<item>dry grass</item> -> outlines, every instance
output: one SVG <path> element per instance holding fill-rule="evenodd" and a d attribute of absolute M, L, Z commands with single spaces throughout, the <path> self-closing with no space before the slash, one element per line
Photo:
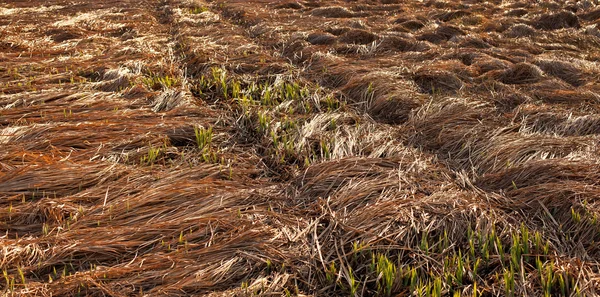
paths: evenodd
<path fill-rule="evenodd" d="M 507 84 L 530 84 L 538 82 L 542 79 L 543 73 L 541 69 L 534 65 L 524 62 L 518 63 L 512 66 L 501 74 L 500 81 Z"/>
<path fill-rule="evenodd" d="M 555 30 L 565 28 L 579 28 L 580 26 L 578 18 L 573 12 L 569 11 L 560 11 L 560 12 L 548 14 L 544 14 L 534 21 L 534 26 L 539 29 L 548 30 Z"/>
<path fill-rule="evenodd" d="M 377 40 L 378 39 L 377 35 L 374 34 L 365 30 L 357 29 L 352 29 L 341 35 L 339 39 L 340 42 L 352 44 L 369 44 Z"/>
<path fill-rule="evenodd" d="M 413 79 L 423 93 L 434 94 L 456 94 L 464 85 L 458 76 L 452 72 L 440 70 L 434 70 L 431 68 L 419 69 L 414 75 Z"/>
<path fill-rule="evenodd" d="M 313 1 L 167 0 L 138 2 L 129 0 L 68 3 L 61 1 L 11 1 L 0 4 L 0 248 L 0 295 L 11 296 L 593 296 L 599 295 L 600 189 L 600 111 L 598 7 L 593 1 Z"/>
<path fill-rule="evenodd" d="M 532 27 L 526 24 L 515 24 L 509 28 L 505 34 L 509 37 L 516 38 L 526 37 L 530 37 L 535 36 L 536 32 L 536 30 Z"/>
<path fill-rule="evenodd" d="M 319 17 L 330 18 L 349 18 L 354 16 L 354 13 L 348 10 L 347 8 L 339 6 L 332 6 L 330 7 L 322 7 L 316 8 L 311 11 L 311 15 Z"/>
<path fill-rule="evenodd" d="M 574 86 L 574 87 L 578 87 L 585 84 L 585 74 L 573 64 L 568 62 L 563 61 L 549 60 L 539 60 L 534 63 L 538 66 L 547 74 L 559 78 L 564 81 Z"/>

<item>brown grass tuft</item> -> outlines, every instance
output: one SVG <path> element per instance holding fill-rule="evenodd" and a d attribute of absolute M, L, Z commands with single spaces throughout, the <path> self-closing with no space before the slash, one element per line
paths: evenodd
<path fill-rule="evenodd" d="M 461 35 L 465 35 L 466 33 L 458 27 L 450 25 L 443 25 L 438 27 L 434 32 L 447 40 L 455 36 Z"/>
<path fill-rule="evenodd" d="M 551 76 L 554 76 L 576 87 L 581 86 L 586 83 L 584 74 L 581 70 L 571 63 L 565 61 L 542 59 L 538 59 L 540 60 L 534 61 L 534 64 L 541 68 L 545 73 Z"/>
<path fill-rule="evenodd" d="M 487 56 L 483 56 L 485 57 L 477 58 L 472 63 L 471 67 L 476 69 L 477 73 L 481 75 L 490 71 L 498 70 L 505 71 L 511 67 L 511 63 L 504 60 L 494 58 Z"/>
<path fill-rule="evenodd" d="M 510 69 L 508 69 L 502 73 L 499 79 L 502 82 L 508 84 L 528 84 L 538 82 L 544 77 L 542 70 L 539 67 L 529 63 L 523 62 L 512 65 Z"/>
<path fill-rule="evenodd" d="M 564 136 L 583 136 L 600 134 L 600 118 L 597 114 L 577 115 L 569 115 L 549 110 L 525 109 L 525 108 L 520 111 L 519 117 L 521 117 L 521 130 L 533 133 L 539 133 L 554 134 Z"/>
<path fill-rule="evenodd" d="M 337 6 L 332 6 L 328 7 L 322 7 L 316 8 L 311 11 L 312 16 L 328 18 L 350 18 L 355 16 L 355 14 L 346 8 L 345 7 Z"/>
<path fill-rule="evenodd" d="M 539 17 L 533 22 L 533 26 L 538 29 L 547 30 L 556 30 L 566 28 L 581 28 L 578 17 L 572 12 L 563 10 L 559 12 L 555 13 L 544 14 Z"/>
<path fill-rule="evenodd" d="M 593 168 L 597 165 L 596 164 L 586 163 L 573 164 L 565 160 L 539 160 L 522 165 L 508 168 L 498 173 L 485 174 L 477 181 L 477 185 L 484 189 L 493 190 L 502 190 L 509 193 L 522 188 L 549 183 L 554 183 L 568 180 L 574 182 L 593 184 L 597 184 L 600 179 L 599 172 Z"/>
<path fill-rule="evenodd" d="M 599 19 L 600 19 L 600 8 L 597 8 L 579 15 L 583 20 L 590 21 L 595 21 Z"/>
<path fill-rule="evenodd" d="M 303 175 L 298 178 L 295 183 L 301 193 L 302 200 L 313 199 L 320 197 L 325 198 L 340 190 L 354 178 L 358 176 L 366 176 L 374 178 L 387 176 L 397 165 L 392 161 L 386 160 L 355 158 L 348 158 L 319 164 L 312 166 L 305 171 Z M 305 203 L 309 201 L 302 201 Z"/>
<path fill-rule="evenodd" d="M 316 32 L 308 35 L 307 40 L 310 43 L 314 45 L 327 45 L 335 43 L 337 37 L 333 35 L 333 34 L 321 32 Z"/>
<path fill-rule="evenodd" d="M 526 9 L 522 8 L 518 8 L 516 9 L 512 9 L 503 14 L 505 15 L 503 16 L 512 17 L 521 17 L 528 14 L 530 12 Z"/>
<path fill-rule="evenodd" d="M 153 112 L 160 112 L 173 110 L 175 108 L 190 102 L 189 95 L 184 92 L 173 89 L 167 89 L 154 98 L 151 104 Z"/>
<path fill-rule="evenodd" d="M 425 40 L 436 44 L 450 39 L 455 36 L 463 35 L 467 34 L 462 30 L 456 26 L 448 25 L 442 25 L 438 27 L 432 32 L 427 32 L 422 34 L 417 37 L 418 40 Z"/>
<path fill-rule="evenodd" d="M 447 11 L 439 13 L 432 17 L 438 19 L 443 22 L 448 22 L 452 20 L 460 18 L 471 15 L 471 12 L 464 10 L 450 10 L 452 11 Z"/>
<path fill-rule="evenodd" d="M 392 52 L 396 51 L 401 52 L 410 52 L 408 51 L 422 52 L 426 51 L 430 49 L 430 47 L 427 43 L 413 39 L 403 37 L 399 36 L 387 36 L 382 38 L 377 48 L 377 51 L 382 52 Z"/>
<path fill-rule="evenodd" d="M 416 72 L 413 76 L 413 80 L 419 87 L 421 92 L 429 94 L 456 94 L 459 90 L 463 88 L 464 84 L 458 77 L 457 75 L 448 71 L 432 70 L 434 69 L 422 69 Z"/>
<path fill-rule="evenodd" d="M 332 54 L 318 54 L 313 56 L 311 62 L 311 69 L 313 72 L 314 78 L 319 84 L 335 89 L 342 87 L 351 79 L 355 76 L 365 74 L 371 72 L 369 68 L 359 65 L 350 65 L 343 63 L 346 61 Z"/>
<path fill-rule="evenodd" d="M 457 42 L 459 47 L 462 48 L 475 48 L 482 49 L 491 48 L 492 46 L 481 38 L 474 36 L 456 36 L 450 40 L 456 42 Z"/>
<path fill-rule="evenodd" d="M 600 96 L 592 92 L 582 92 L 578 90 L 558 89 L 548 89 L 540 88 L 533 91 L 533 96 L 537 99 L 547 103 L 555 104 L 559 103 L 566 104 L 595 103 L 600 102 Z"/>
<path fill-rule="evenodd" d="M 410 141 L 423 148 L 445 155 L 450 155 L 454 157 L 458 154 L 463 154 L 469 150 L 466 144 L 485 137 L 484 135 L 487 123 L 486 120 L 493 120 L 493 112 L 487 105 L 480 102 L 461 102 L 461 100 L 454 98 L 449 98 L 442 101 L 431 104 L 424 104 L 420 109 L 416 110 L 409 123 L 418 132 L 413 135 Z"/>
<path fill-rule="evenodd" d="M 122 69 L 111 69 L 104 72 L 102 76 L 102 81 L 95 83 L 94 88 L 101 91 L 110 92 L 114 92 L 123 90 L 130 86 L 130 80 L 133 76 L 128 69 Z"/>
<path fill-rule="evenodd" d="M 379 122 L 390 124 L 400 124 L 406 122 L 412 112 L 423 104 L 423 98 L 421 98 L 416 94 L 408 91 L 390 94 L 389 98 L 379 98 L 372 103 L 369 111 L 369 115 Z"/>
<path fill-rule="evenodd" d="M 339 41 L 344 43 L 351 44 L 369 44 L 379 39 L 377 35 L 365 30 L 359 29 L 353 29 L 348 31 L 339 37 Z"/>
<path fill-rule="evenodd" d="M 506 36 L 513 38 L 531 37 L 536 35 L 536 30 L 532 27 L 526 24 L 516 24 L 512 26 L 508 28 L 508 29 L 505 33 Z"/>
<path fill-rule="evenodd" d="M 47 31 L 46 30 L 46 35 L 51 37 L 50 38 L 55 42 L 60 43 L 69 40 L 82 38 L 85 34 L 82 32 L 78 32 L 77 30 L 71 29 L 55 28 L 57 29 L 51 29 Z"/>
<path fill-rule="evenodd" d="M 278 9 L 290 9 L 299 10 L 304 8 L 304 6 L 300 3 L 295 1 L 291 1 L 291 2 L 284 3 L 276 5 L 275 8 Z"/>
<path fill-rule="evenodd" d="M 478 143 L 474 142 L 473 147 L 469 148 L 470 153 L 469 161 L 465 160 L 465 165 L 474 167 L 479 174 L 501 171 L 508 166 L 513 166 L 517 164 L 524 164 L 538 160 L 563 158 L 575 151 L 586 149 L 590 144 L 589 142 L 579 138 L 565 138 L 553 136 L 541 135 L 525 135 L 518 133 L 500 131 L 487 137 L 490 137 Z"/>
<path fill-rule="evenodd" d="M 326 29 L 326 32 L 330 33 L 336 36 L 339 36 L 351 30 L 351 28 L 349 27 L 330 27 Z"/>
<path fill-rule="evenodd" d="M 282 53 L 284 57 L 296 62 L 301 62 L 311 57 L 302 51 L 311 45 L 307 41 L 298 39 L 299 40 L 293 40 L 284 45 Z"/>
<path fill-rule="evenodd" d="M 404 28 L 408 29 L 410 31 L 415 31 L 420 29 L 424 27 L 425 25 L 423 21 L 413 19 L 413 20 L 402 18 L 395 20 L 394 23 L 399 25 Z"/>
<path fill-rule="evenodd" d="M 375 119 L 382 122 L 397 124 L 405 122 L 412 110 L 420 106 L 424 100 L 423 96 L 419 94 L 415 85 L 393 74 L 384 72 L 374 72 L 361 76 L 355 77 L 348 82 L 341 90 L 350 100 L 355 105 L 362 108 Z"/>
<path fill-rule="evenodd" d="M 501 111 L 511 111 L 525 103 L 533 101 L 533 99 L 520 90 L 517 85 L 507 85 L 495 80 L 486 80 L 476 81 L 477 86 L 475 88 L 486 94 L 486 101 L 491 102 Z"/>

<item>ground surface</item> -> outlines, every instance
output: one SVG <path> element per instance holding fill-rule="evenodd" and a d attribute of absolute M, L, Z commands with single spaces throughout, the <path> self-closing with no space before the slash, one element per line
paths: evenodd
<path fill-rule="evenodd" d="M 248 296 L 252 295 L 373 296 L 592 296 L 599 293 L 600 131 L 600 7 L 592 1 L 299 1 L 51 1 L 3 1 L 0 8 L 0 267 L 3 274 L 0 289 L 6 295 L 49 296 Z"/>

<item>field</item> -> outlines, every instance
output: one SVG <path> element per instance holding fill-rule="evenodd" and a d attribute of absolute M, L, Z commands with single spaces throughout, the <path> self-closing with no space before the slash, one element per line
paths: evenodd
<path fill-rule="evenodd" d="M 600 289 L 600 7 L 596 1 L 442 1 L 360 0 L 348 1 L 196 0 L 3 1 L 0 6 L 0 293 L 6 296 L 598 296 Z"/>

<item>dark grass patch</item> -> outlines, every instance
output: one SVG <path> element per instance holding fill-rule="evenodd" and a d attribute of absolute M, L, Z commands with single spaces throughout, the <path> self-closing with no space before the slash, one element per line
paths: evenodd
<path fill-rule="evenodd" d="M 409 31 L 415 31 L 420 29 L 424 27 L 425 23 L 419 20 L 409 20 L 402 18 L 394 21 L 394 23 L 399 25 L 399 26 L 408 30 Z"/>
<path fill-rule="evenodd" d="M 353 29 L 348 31 L 339 37 L 339 41 L 344 43 L 351 44 L 370 44 L 378 39 L 377 35 L 365 30 L 359 29 Z"/>
<path fill-rule="evenodd" d="M 27 47 L 25 45 L 13 42 L 0 41 L 0 50 L 2 50 L 4 52 L 19 52 L 26 51 L 27 49 Z"/>
<path fill-rule="evenodd" d="M 456 26 L 448 25 L 442 25 L 437 28 L 432 32 L 427 32 L 420 34 L 417 38 L 418 40 L 422 40 L 431 42 L 437 44 L 441 42 L 446 41 L 450 39 L 455 36 L 463 35 L 467 34 L 462 30 Z"/>
<path fill-rule="evenodd" d="M 506 37 L 507 36 L 513 38 L 531 37 L 536 35 L 536 30 L 532 27 L 526 24 L 516 24 L 512 26 L 505 32 Z"/>
<path fill-rule="evenodd" d="M 519 8 L 515 9 L 513 9 L 506 12 L 504 15 L 508 17 L 521 17 L 526 15 L 530 12 L 527 9 Z"/>
<path fill-rule="evenodd" d="M 544 14 L 540 16 L 533 22 L 533 26 L 538 29 L 547 30 L 556 30 L 566 28 L 580 28 L 579 18 L 573 12 L 567 11 L 561 11 L 554 13 Z"/>
<path fill-rule="evenodd" d="M 573 64 L 565 61 L 553 60 L 541 59 L 533 62 L 534 64 L 541 68 L 546 74 L 556 77 L 576 87 L 584 85 L 586 82 L 584 73 L 578 68 Z"/>
<path fill-rule="evenodd" d="M 299 10 L 304 8 L 304 6 L 300 3 L 295 1 L 291 1 L 293 2 L 290 2 L 279 4 L 274 7 L 277 9 L 290 9 Z"/>
<path fill-rule="evenodd" d="M 382 52 L 394 51 L 405 52 L 411 51 L 420 52 L 426 51 L 430 49 L 430 47 L 427 43 L 413 39 L 403 37 L 399 36 L 387 36 L 382 38 L 382 39 L 378 46 L 377 51 Z"/>
<path fill-rule="evenodd" d="M 326 32 L 330 33 L 336 36 L 339 36 L 351 30 L 351 28 L 347 27 L 332 27 L 327 29 L 326 28 Z"/>
<path fill-rule="evenodd" d="M 425 69 L 417 72 L 413 75 L 413 79 L 415 83 L 419 86 L 419 88 L 422 93 L 433 94 L 441 93 L 444 94 L 456 94 L 459 90 L 463 88 L 464 84 L 457 75 L 451 72 L 447 71 Z"/>
<path fill-rule="evenodd" d="M 471 15 L 471 12 L 470 12 L 466 10 L 450 10 L 452 11 L 447 11 L 439 13 L 435 15 L 433 15 L 433 18 L 437 19 L 443 22 L 448 22 L 452 20 L 460 18 Z"/>
<path fill-rule="evenodd" d="M 308 35 L 307 40 L 310 43 L 314 45 L 329 45 L 335 43 L 336 39 L 336 36 L 332 34 L 324 32 L 316 32 Z"/>
<path fill-rule="evenodd" d="M 474 36 L 458 36 L 454 38 L 456 42 L 457 42 L 459 47 L 464 48 L 473 48 L 482 49 L 491 48 L 492 46 L 481 38 Z"/>
<path fill-rule="evenodd" d="M 311 15 L 313 16 L 327 18 L 350 18 L 355 16 L 355 13 L 351 12 L 351 11 L 344 7 L 338 6 L 333 6 L 329 7 L 322 7 L 316 8 L 311 11 Z"/>
<path fill-rule="evenodd" d="M 57 29 L 51 29 L 47 31 L 46 30 L 46 35 L 50 37 L 53 41 L 59 43 L 70 40 L 75 39 L 79 39 L 83 37 L 85 35 L 81 32 L 78 32 L 78 30 L 55 28 Z"/>

